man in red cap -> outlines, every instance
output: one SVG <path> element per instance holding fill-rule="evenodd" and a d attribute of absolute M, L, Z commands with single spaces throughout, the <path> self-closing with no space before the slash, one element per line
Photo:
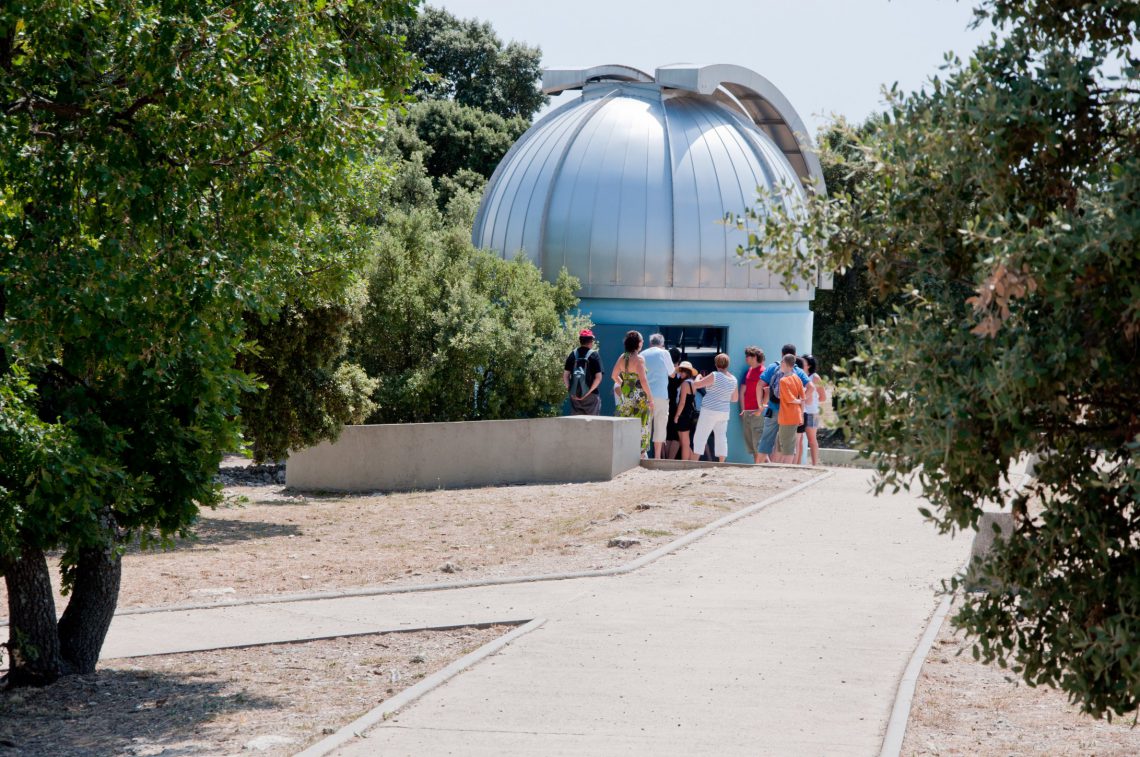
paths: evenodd
<path fill-rule="evenodd" d="M 603 368 L 599 354 L 594 344 L 595 338 L 591 329 L 583 329 L 579 335 L 580 346 L 569 354 L 565 362 L 563 381 L 570 395 L 572 415 L 600 415 L 601 399 L 598 391 L 603 375 Z"/>

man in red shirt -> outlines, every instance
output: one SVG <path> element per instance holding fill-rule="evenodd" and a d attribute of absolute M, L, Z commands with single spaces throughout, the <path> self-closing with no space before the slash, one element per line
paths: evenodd
<path fill-rule="evenodd" d="M 745 378 L 741 401 L 742 409 L 740 414 L 746 447 L 753 456 L 755 463 L 768 462 L 768 455 L 759 452 L 758 447 L 764 424 L 763 409 L 767 404 L 766 389 L 760 379 L 764 369 L 765 354 L 759 347 L 750 346 L 745 349 L 745 358 L 748 369 Z"/>

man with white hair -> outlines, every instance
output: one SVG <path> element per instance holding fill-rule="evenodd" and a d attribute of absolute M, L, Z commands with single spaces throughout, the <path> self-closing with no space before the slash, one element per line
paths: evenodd
<path fill-rule="evenodd" d="M 652 439 L 655 459 L 661 459 L 663 445 L 667 437 L 667 429 L 669 417 L 668 386 L 669 379 L 675 370 L 672 357 L 664 347 L 665 341 L 663 334 L 655 333 L 649 337 L 649 348 L 642 351 L 641 355 L 645 361 L 645 368 L 651 395 L 656 401 L 653 409 L 652 424 Z"/>

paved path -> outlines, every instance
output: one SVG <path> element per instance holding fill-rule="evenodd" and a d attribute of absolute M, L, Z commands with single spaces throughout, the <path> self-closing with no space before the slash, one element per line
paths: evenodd
<path fill-rule="evenodd" d="M 838 469 L 834 476 L 632 574 L 625 576 L 116 617 L 104 653 L 108 657 L 442 624 L 546 617 L 545 625 L 448 682 L 338 753 L 343 755 L 668 754 L 874 755 L 878 752 L 899 679 L 937 601 L 936 586 L 965 562 L 970 540 L 941 537 L 916 514 L 920 501 L 906 494 L 870 497 L 867 471 Z"/>

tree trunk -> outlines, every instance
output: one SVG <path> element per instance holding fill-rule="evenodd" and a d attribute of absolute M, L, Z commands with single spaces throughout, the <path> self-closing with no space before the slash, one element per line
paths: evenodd
<path fill-rule="evenodd" d="M 100 549 L 86 549 L 79 553 L 75 573 L 75 581 L 68 604 L 58 624 L 58 634 L 61 654 L 69 673 L 84 674 L 95 672 L 101 649 L 116 609 L 121 577 L 121 559 L 112 544 Z"/>
<path fill-rule="evenodd" d="M 10 658 L 10 667 L 6 682 L 9 688 L 25 686 L 42 686 L 54 682 L 64 670 L 57 627 L 54 597 L 47 561 L 43 551 L 26 545 L 18 558 L 3 561 L 2 568 L 8 593 L 9 615 L 9 640 L 7 646 Z"/>

